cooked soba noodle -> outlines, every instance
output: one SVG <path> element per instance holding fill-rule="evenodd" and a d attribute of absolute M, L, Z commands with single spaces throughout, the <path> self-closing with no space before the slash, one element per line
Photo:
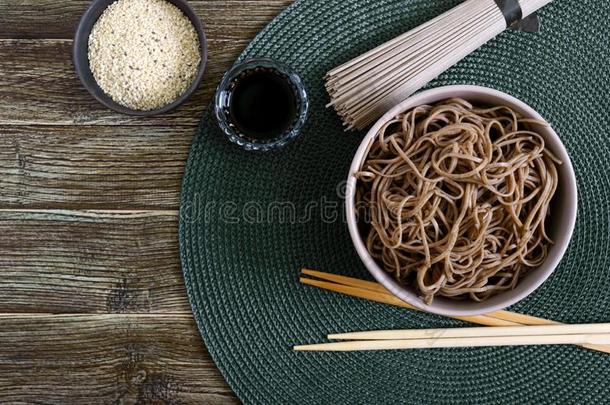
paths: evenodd
<path fill-rule="evenodd" d="M 544 140 L 535 130 L 546 122 L 521 117 L 508 107 L 477 107 L 461 99 L 451 99 L 433 106 L 420 106 L 395 118 L 382 127 L 371 146 L 358 177 L 357 203 L 360 222 L 368 224 L 366 244 L 372 256 L 401 283 L 413 285 L 426 303 L 431 303 L 436 296 L 482 301 L 504 290 L 512 289 L 528 271 L 541 265 L 547 256 L 548 247 L 552 242 L 545 230 L 545 222 L 558 181 L 556 164 L 562 164 L 545 147 Z"/>

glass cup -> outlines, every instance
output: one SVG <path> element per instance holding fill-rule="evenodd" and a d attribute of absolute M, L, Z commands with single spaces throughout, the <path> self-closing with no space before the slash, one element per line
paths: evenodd
<path fill-rule="evenodd" d="M 307 92 L 299 76 L 288 66 L 280 62 L 264 58 L 255 58 L 237 64 L 224 75 L 217 90 L 215 98 L 215 115 L 221 129 L 230 141 L 248 150 L 267 151 L 280 149 L 296 138 L 300 133 L 306 121 L 309 107 Z M 234 100 L 234 91 L 241 77 L 258 69 L 272 73 L 289 85 L 295 101 L 294 115 L 286 129 L 269 137 L 257 137 L 240 128 L 231 113 Z"/>

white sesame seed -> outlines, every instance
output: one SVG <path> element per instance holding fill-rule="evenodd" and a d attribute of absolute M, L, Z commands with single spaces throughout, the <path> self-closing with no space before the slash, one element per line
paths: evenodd
<path fill-rule="evenodd" d="M 105 93 L 118 103 L 129 108 L 143 111 L 157 109 L 171 103 L 182 95 L 192 83 L 201 61 L 200 45 L 197 33 L 189 19 L 174 5 L 164 0 L 118 0 L 110 5 L 102 14 L 94 26 L 89 37 L 89 64 L 95 80 Z"/>

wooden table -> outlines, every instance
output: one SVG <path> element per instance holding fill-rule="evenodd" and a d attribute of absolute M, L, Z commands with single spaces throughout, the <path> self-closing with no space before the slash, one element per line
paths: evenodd
<path fill-rule="evenodd" d="M 0 403 L 224 403 L 237 401 L 208 355 L 193 320 L 181 274 L 177 231 L 180 185 L 185 162 L 195 129 L 220 77 L 256 33 L 285 7 L 291 0 L 189 0 L 206 26 L 209 43 L 209 61 L 206 77 L 194 97 L 172 113 L 143 119 L 116 114 L 97 103 L 82 87 L 71 65 L 71 39 L 79 18 L 89 4 L 89 0 L 0 0 Z"/>

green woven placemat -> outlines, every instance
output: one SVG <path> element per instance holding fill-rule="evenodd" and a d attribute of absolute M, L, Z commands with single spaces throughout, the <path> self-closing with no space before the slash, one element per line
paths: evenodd
<path fill-rule="evenodd" d="M 298 270 L 304 266 L 369 279 L 355 252 L 343 221 L 340 189 L 362 134 L 342 132 L 338 116 L 323 107 L 327 100 L 321 79 L 327 70 L 457 5 L 457 0 L 334 0 L 330 1 L 300 0 L 279 16 L 251 44 L 241 57 L 266 56 L 286 62 L 302 75 L 312 100 L 311 116 L 301 137 L 282 152 L 262 154 L 245 152 L 225 140 L 208 111 L 193 144 L 183 184 L 180 230 L 182 264 L 190 302 L 206 345 L 233 390 L 246 403 L 489 403 L 556 402 L 579 403 L 608 402 L 610 397 L 610 356 L 572 346 L 456 349 L 357 353 L 292 353 L 292 344 L 321 341 L 328 332 L 389 328 L 460 326 L 460 322 L 343 296 L 298 284 Z M 542 11 L 543 31 L 539 34 L 505 32 L 429 85 L 474 84 L 496 88 L 518 97 L 538 110 L 554 125 L 572 157 L 579 183 L 579 216 L 571 247 L 557 271 L 539 290 L 511 310 L 571 323 L 610 321 L 610 107 L 609 2 L 597 0 L 557 0 Z"/>

